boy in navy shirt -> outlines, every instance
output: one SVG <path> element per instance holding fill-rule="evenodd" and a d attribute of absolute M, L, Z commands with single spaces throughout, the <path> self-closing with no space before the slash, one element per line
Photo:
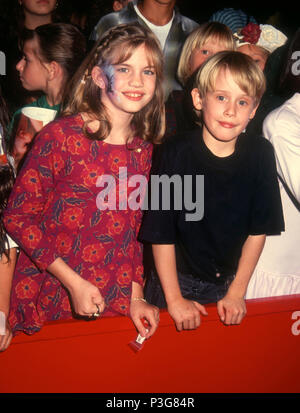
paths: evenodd
<path fill-rule="evenodd" d="M 202 127 L 161 145 L 153 166 L 152 175 L 172 177 L 180 175 L 182 183 L 182 194 L 178 194 L 178 186 L 174 185 L 170 193 L 172 199 L 182 199 L 182 208 L 177 208 L 174 200 L 167 211 L 160 202 L 159 208 L 146 211 L 140 233 L 140 240 L 151 244 L 155 266 L 147 276 L 145 295 L 147 300 L 161 308 L 166 306 L 178 330 L 197 328 L 200 324 L 200 315 L 208 314 L 203 304 L 217 301 L 218 315 L 225 324 L 239 324 L 247 312 L 244 297 L 251 276 L 263 248 L 266 235 L 279 234 L 284 228 L 283 218 L 273 149 L 270 143 L 262 137 L 248 135 L 245 131 L 249 120 L 253 118 L 265 89 L 265 81 L 263 73 L 249 57 L 238 52 L 219 52 L 207 61 L 198 71 L 192 93 L 194 107 L 201 113 Z M 195 220 L 185 202 L 187 190 L 196 200 Z M 204 193 L 201 199 L 205 212 L 199 218 L 199 191 Z M 184 180 L 188 176 L 204 176 L 204 188 L 198 179 Z M 165 191 L 161 191 L 159 195 L 163 198 Z"/>

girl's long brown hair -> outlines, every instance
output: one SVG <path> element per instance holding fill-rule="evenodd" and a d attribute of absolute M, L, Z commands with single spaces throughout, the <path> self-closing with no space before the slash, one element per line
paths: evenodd
<path fill-rule="evenodd" d="M 78 70 L 73 79 L 70 91 L 69 96 L 63 105 L 62 116 L 73 115 L 82 112 L 88 113 L 91 119 L 100 121 L 98 130 L 93 133 L 88 129 L 88 120 L 84 125 L 84 132 L 87 137 L 91 139 L 103 140 L 109 135 L 111 128 L 111 121 L 104 106 L 101 102 L 101 90 L 94 82 L 91 76 L 92 69 L 97 66 L 103 69 L 105 66 L 119 64 L 127 60 L 132 54 L 136 48 L 143 44 L 145 45 L 149 59 L 155 68 L 156 74 L 156 86 L 154 95 L 151 101 L 143 108 L 139 112 L 134 114 L 132 121 L 132 127 L 136 135 L 142 139 L 153 142 L 158 142 L 163 135 L 165 130 L 164 105 L 164 100 L 162 84 L 163 76 L 163 55 L 159 44 L 153 33 L 149 30 L 137 24 L 123 24 L 114 27 L 107 31 L 99 40 L 95 45 Z"/>
<path fill-rule="evenodd" d="M 8 241 L 6 232 L 3 223 L 3 212 L 6 207 L 8 199 L 14 183 L 14 172 L 12 167 L 9 162 L 2 161 L 1 158 L 0 167 L 0 257 L 4 254 L 9 262 L 9 256 Z M 2 96 L 1 87 L 0 85 L 0 144 L 2 144 L 5 153 L 6 152 L 5 137 L 6 128 L 9 120 L 8 111 L 6 107 L 6 103 Z"/>

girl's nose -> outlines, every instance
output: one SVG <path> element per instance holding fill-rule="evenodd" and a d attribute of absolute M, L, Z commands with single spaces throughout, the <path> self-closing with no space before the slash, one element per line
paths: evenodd
<path fill-rule="evenodd" d="M 18 72 L 19 70 L 19 72 L 23 70 L 24 64 L 24 58 L 22 57 L 20 61 L 17 63 L 16 68 Z"/>
<path fill-rule="evenodd" d="M 143 81 L 142 76 L 141 74 L 137 72 L 133 72 L 129 82 L 130 85 L 134 87 L 141 87 L 143 85 Z"/>

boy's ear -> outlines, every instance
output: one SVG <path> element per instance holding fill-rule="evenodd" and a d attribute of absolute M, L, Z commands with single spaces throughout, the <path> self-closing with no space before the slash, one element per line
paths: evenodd
<path fill-rule="evenodd" d="M 101 89 L 105 89 L 106 84 L 105 81 L 105 77 L 101 69 L 97 66 L 96 66 L 92 69 L 91 76 L 95 84 Z"/>
<path fill-rule="evenodd" d="M 192 89 L 191 94 L 193 102 L 195 109 L 200 110 L 202 109 L 202 100 L 200 96 L 199 92 L 197 88 L 193 88 L 195 89 Z"/>
<path fill-rule="evenodd" d="M 255 115 L 257 109 L 259 105 L 259 102 L 253 109 L 249 117 L 249 120 L 253 119 Z"/>

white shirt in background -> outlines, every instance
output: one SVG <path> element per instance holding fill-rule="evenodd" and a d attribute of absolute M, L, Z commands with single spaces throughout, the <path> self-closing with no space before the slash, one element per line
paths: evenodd
<path fill-rule="evenodd" d="M 138 15 L 147 25 L 156 36 L 158 39 L 161 45 L 162 50 L 164 49 L 165 43 L 173 21 L 175 14 L 173 11 L 173 15 L 171 19 L 166 25 L 160 26 L 155 25 L 145 18 L 139 10 L 136 2 L 134 2 L 134 6 L 135 10 Z"/>
<path fill-rule="evenodd" d="M 249 283 L 245 299 L 264 297 L 277 296 L 295 294 L 300 294 L 300 213 L 289 197 L 281 183 L 279 183 L 285 224 L 285 231 L 277 236 L 267 236 L 265 245 L 255 270 Z M 279 174 L 299 203 L 300 201 L 300 93 L 296 93 L 292 98 L 288 100 L 281 106 L 270 113 L 266 118 L 263 125 L 264 136 L 272 143 L 275 151 L 277 170 Z"/>

